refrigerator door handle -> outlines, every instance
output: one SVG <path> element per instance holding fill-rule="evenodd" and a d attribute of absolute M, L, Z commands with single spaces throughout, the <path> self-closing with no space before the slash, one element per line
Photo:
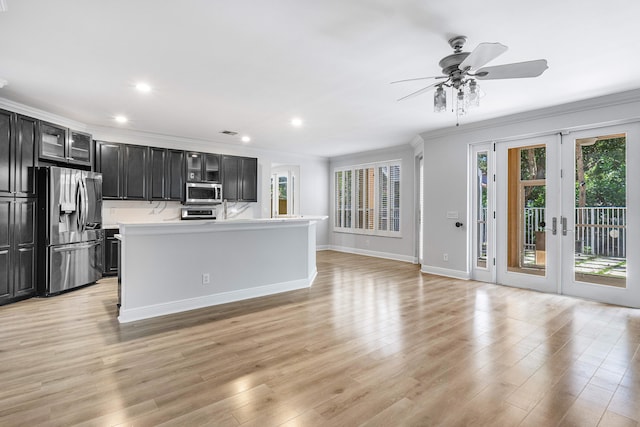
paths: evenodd
<path fill-rule="evenodd" d="M 88 191 L 86 185 L 86 181 L 84 177 L 81 180 L 82 184 L 83 192 L 83 231 L 86 231 L 87 227 L 87 223 L 89 212 L 89 196 Z"/>
<path fill-rule="evenodd" d="M 77 219 L 78 231 L 82 232 L 86 231 L 86 218 L 88 210 L 88 197 L 86 187 L 82 178 L 78 180 L 76 196 L 77 210 Z"/>
<path fill-rule="evenodd" d="M 83 249 L 88 249 L 96 246 L 100 244 L 100 242 L 99 241 L 95 241 L 87 244 L 74 244 L 56 247 L 52 247 L 52 251 L 55 252 L 64 252 L 75 251 Z"/>
<path fill-rule="evenodd" d="M 81 185 L 80 181 L 77 181 L 76 188 L 75 200 L 76 204 L 76 222 L 77 228 L 79 232 L 82 232 L 82 194 Z"/>

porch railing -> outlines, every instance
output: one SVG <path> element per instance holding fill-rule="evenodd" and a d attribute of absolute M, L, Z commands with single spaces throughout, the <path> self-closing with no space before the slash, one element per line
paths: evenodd
<path fill-rule="evenodd" d="M 576 208 L 575 228 L 576 252 L 582 253 L 588 255 L 596 255 L 625 258 L 626 256 L 626 207 L 585 207 L 583 208 Z"/>
<path fill-rule="evenodd" d="M 626 257 L 626 207 L 585 207 L 575 209 L 575 251 L 580 254 L 623 258 Z M 535 232 L 543 229 L 541 223 L 545 222 L 545 208 L 524 208 L 524 244 L 525 250 L 531 250 L 535 248 Z M 549 223 L 546 228 L 550 227 Z"/>

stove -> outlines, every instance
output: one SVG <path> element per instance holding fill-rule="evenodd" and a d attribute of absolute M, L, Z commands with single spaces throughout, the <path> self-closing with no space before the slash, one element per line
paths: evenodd
<path fill-rule="evenodd" d="M 181 220 L 201 220 L 205 219 L 214 220 L 216 219 L 216 207 L 187 206 L 181 209 Z"/>

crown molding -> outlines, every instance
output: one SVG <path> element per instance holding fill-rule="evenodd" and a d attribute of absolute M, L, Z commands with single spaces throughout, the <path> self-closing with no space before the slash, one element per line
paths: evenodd
<path fill-rule="evenodd" d="M 328 162 L 329 157 L 266 149 L 250 145 L 231 144 L 227 142 L 191 138 L 104 126 L 89 125 L 33 107 L 4 98 L 0 97 L 0 107 L 13 112 L 45 121 L 50 122 L 79 131 L 91 133 L 95 139 L 104 140 L 114 142 L 128 143 L 167 148 L 185 149 L 196 151 L 213 152 L 218 151 L 230 154 L 242 155 L 248 153 L 261 154 L 270 158 L 276 155 L 285 155 L 289 158 L 321 160 Z"/>
<path fill-rule="evenodd" d="M 174 148 L 189 151 L 220 152 L 226 154 L 246 155 L 247 153 L 258 156 L 272 157 L 275 155 L 285 155 L 289 158 L 309 159 L 325 161 L 328 161 L 328 157 L 310 155 L 292 152 L 287 152 L 258 147 L 250 144 L 246 145 L 241 143 L 235 144 L 219 141 L 169 135 L 129 129 L 125 129 L 103 126 L 89 126 L 87 131 L 93 135 L 95 140 L 100 140 L 160 147 L 165 148 Z"/>
<path fill-rule="evenodd" d="M 445 137 L 458 136 L 498 127 L 503 127 L 564 116 L 596 110 L 609 107 L 636 103 L 640 103 L 640 89 L 628 91 L 597 97 L 519 113 L 467 124 L 457 127 L 450 127 L 422 133 L 420 135 L 424 141 L 437 140 Z M 572 126 L 548 130 L 548 132 L 563 132 L 588 127 L 598 126 L 599 122 L 587 124 Z M 632 117 L 620 118 L 619 123 L 633 121 L 640 119 L 640 110 Z M 600 124 L 605 125 L 614 124 L 608 121 Z"/>
<path fill-rule="evenodd" d="M 11 111 L 17 113 L 45 121 L 61 125 L 79 131 L 88 131 L 88 127 L 86 124 L 63 117 L 52 113 L 32 107 L 4 98 L 0 98 L 0 107 Z"/>
<path fill-rule="evenodd" d="M 397 155 L 399 150 L 408 150 L 415 151 L 411 144 L 407 143 L 402 144 L 371 150 L 358 152 L 335 156 L 330 157 L 329 159 L 331 163 L 336 162 L 340 162 L 344 161 L 353 160 L 357 161 L 364 156 L 367 157 L 379 155 L 380 156 L 389 155 L 396 156 L 392 159 L 396 159 Z M 374 163 L 379 161 L 373 161 Z M 366 162 L 362 164 L 370 163 Z"/>
<path fill-rule="evenodd" d="M 422 135 L 416 135 L 409 143 L 414 149 L 419 148 L 421 148 L 423 143 L 424 143 L 424 139 L 420 136 Z"/>

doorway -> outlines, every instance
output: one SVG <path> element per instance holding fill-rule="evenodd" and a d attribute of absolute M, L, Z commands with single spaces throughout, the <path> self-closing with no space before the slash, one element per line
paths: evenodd
<path fill-rule="evenodd" d="M 271 172 L 271 218 L 282 217 L 293 217 L 299 215 L 300 210 L 299 205 L 299 186 L 298 180 L 300 172 L 299 166 L 287 165 L 282 166 L 273 166 Z"/>
<path fill-rule="evenodd" d="M 626 279 L 633 270 L 633 261 L 638 259 L 637 225 L 640 220 L 633 212 L 639 207 L 640 197 L 628 190 L 628 182 L 639 182 L 640 146 L 633 141 L 640 141 L 640 127 L 636 123 L 610 127 L 496 143 L 494 153 L 481 147 L 472 149 L 472 176 L 478 176 L 472 199 L 474 204 L 473 257 L 474 278 L 485 269 L 488 275 L 495 268 L 495 283 L 541 291 L 576 296 L 619 305 L 640 306 L 640 285 Z M 488 170 L 482 171 L 483 161 L 489 165 L 494 157 L 496 167 L 494 180 L 481 178 Z M 495 237 L 495 257 L 493 261 L 486 249 L 490 248 L 492 233 Z M 493 193 L 496 199 L 493 222 L 490 201 Z M 483 210 L 489 211 L 485 221 Z"/>
<path fill-rule="evenodd" d="M 417 198 L 416 225 L 418 232 L 417 245 L 416 250 L 418 263 L 421 265 L 423 264 L 424 239 L 423 226 L 424 198 L 424 159 L 422 154 L 417 156 L 416 160 L 418 172 L 418 178 L 416 183 L 417 193 Z"/>
<path fill-rule="evenodd" d="M 500 143 L 496 144 L 496 193 L 497 198 L 496 213 L 496 277 L 497 283 L 532 289 L 544 292 L 559 292 L 559 277 L 557 227 L 557 218 L 553 219 L 553 213 L 559 211 L 559 157 L 560 137 L 556 135 Z"/>

